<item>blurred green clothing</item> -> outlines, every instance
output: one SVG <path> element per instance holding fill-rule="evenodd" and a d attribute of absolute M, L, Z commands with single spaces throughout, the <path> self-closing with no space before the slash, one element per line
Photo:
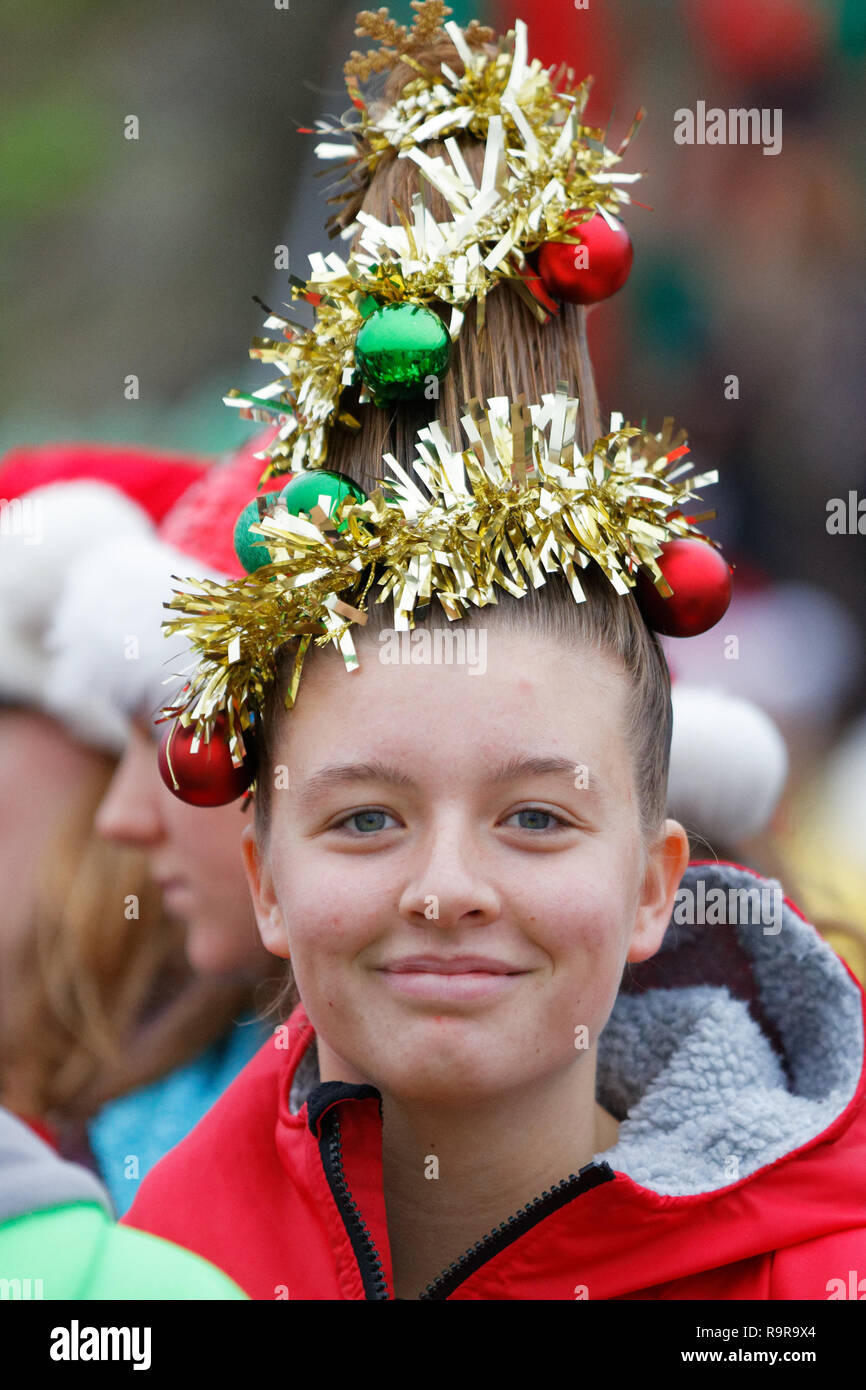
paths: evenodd
<path fill-rule="evenodd" d="M 64 1161 L 26 1125 L 8 1111 L 0 1108 L 0 1300 L 238 1300 L 247 1298 L 236 1284 L 205 1260 L 162 1239 L 115 1225 L 107 1193 L 94 1175 L 78 1165 Z"/>

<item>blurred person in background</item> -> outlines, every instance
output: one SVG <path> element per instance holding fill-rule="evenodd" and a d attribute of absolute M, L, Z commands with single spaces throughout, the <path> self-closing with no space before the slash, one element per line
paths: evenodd
<path fill-rule="evenodd" d="M 825 759 L 812 766 L 790 803 L 780 847 L 794 867 L 804 903 L 819 916 L 819 924 L 825 936 L 861 979 L 866 981 L 866 717 L 862 713 L 839 734 Z"/>
<path fill-rule="evenodd" d="M 187 959 L 198 976 L 244 991 L 264 1009 L 268 982 L 282 983 L 281 972 L 261 943 L 244 875 L 240 843 L 245 821 L 236 804 L 203 809 L 183 803 L 161 780 L 157 755 L 166 725 L 155 723 L 159 709 L 171 699 L 172 678 L 184 658 L 184 641 L 167 641 L 162 631 L 163 603 L 175 575 L 215 579 L 240 572 L 233 548 L 234 519 L 255 493 L 263 467 L 250 448 L 208 473 L 181 497 L 154 533 L 132 539 L 106 539 L 72 566 L 47 642 L 53 654 L 52 686 L 58 710 L 72 713 L 85 691 L 94 689 L 129 729 L 122 756 L 95 815 L 95 828 L 107 843 L 143 854 L 166 913 L 182 925 Z M 173 1128 L 177 1143 L 260 1047 L 269 1029 L 257 1012 L 249 1010 L 239 1026 L 226 1029 L 219 1050 L 212 1049 L 186 1068 Z M 130 1202 L 135 1191 L 124 1175 L 131 1133 L 142 1127 L 152 1109 L 158 1110 L 164 1140 L 168 1138 L 164 1099 L 154 1085 L 116 1099 L 88 1127 L 108 1188 Z M 136 659 L 124 658 L 132 640 Z"/>
<path fill-rule="evenodd" d="M 695 851 L 747 863 L 785 882 L 810 919 L 861 980 L 866 979 L 866 853 L 861 832 L 866 820 L 866 782 L 857 775 L 863 725 L 845 719 L 845 710 L 857 688 L 864 664 L 858 624 L 847 606 L 819 586 L 798 582 L 773 583 L 753 570 L 744 571 L 718 634 L 705 633 L 684 644 L 665 638 L 667 655 L 679 678 L 673 688 L 674 730 L 671 755 L 669 811 L 691 831 Z"/>
<path fill-rule="evenodd" d="M 105 773 L 109 759 L 123 747 L 124 726 L 98 708 L 98 693 L 86 691 L 74 713 L 75 729 L 53 717 L 45 635 L 70 565 L 98 536 L 113 532 L 125 536 L 146 534 L 152 518 L 161 516 L 200 473 L 203 465 L 164 456 L 149 459 L 142 451 L 59 445 L 12 451 L 0 465 L 0 758 L 6 790 L 0 839 L 0 865 L 4 887 L 2 939 L 7 942 L 29 917 L 38 876 L 34 868 L 41 844 L 65 813 L 65 800 L 87 772 Z"/>
<path fill-rule="evenodd" d="M 189 1082 L 201 1072 L 203 1058 L 214 1071 L 226 1052 L 225 1041 L 241 1031 L 232 1025 L 250 1007 L 251 993 L 246 983 L 196 978 L 185 957 L 183 925 L 167 916 L 142 854 L 107 843 L 93 831 L 93 817 L 114 769 L 110 764 L 105 773 L 86 774 L 68 799 L 68 814 L 46 844 L 28 925 L 8 949 L 3 962 L 8 986 L 0 1023 L 0 1097 L 66 1156 L 83 1162 L 106 1178 L 112 1175 L 114 1154 L 102 1134 L 132 1107 L 147 1123 L 125 1125 L 125 1154 L 111 1185 L 119 1213 L 133 1196 L 138 1178 L 162 1155 L 195 1114 L 197 1098 Z M 141 1089 L 148 1088 L 143 1107 Z"/>
<path fill-rule="evenodd" d="M 205 471 L 205 462 L 131 449 L 84 445 L 15 450 L 0 467 L 0 772 L 4 785 L 0 849 L 4 895 L 0 941 L 0 1100 L 65 1153 L 101 1173 L 119 1214 L 126 1209 L 144 1172 L 188 1131 L 260 1041 L 261 1032 L 234 1024 L 252 1006 L 255 980 L 246 974 L 197 978 L 185 957 L 183 923 L 165 909 L 141 853 L 106 842 L 94 833 L 93 819 L 130 735 L 127 718 L 108 704 L 92 681 L 60 703 L 46 637 L 72 567 L 99 541 L 112 534 L 123 547 L 143 542 L 182 495 Z M 80 655 L 87 650 L 90 623 L 83 622 L 76 639 Z"/>
<path fill-rule="evenodd" d="M 50 1073 L 57 1057 L 44 1069 L 36 1054 L 49 1051 L 53 1011 L 45 978 L 22 974 L 25 964 L 35 966 L 36 945 L 33 930 L 39 899 L 52 865 L 65 864 L 67 846 L 77 853 L 88 834 L 87 807 L 108 778 L 125 735 L 121 724 L 98 716 L 91 692 L 75 714 L 75 730 L 52 715 L 45 635 L 65 575 L 76 556 L 108 529 L 123 535 L 145 534 L 151 518 L 161 516 L 201 472 L 203 465 L 167 456 L 147 458 L 142 450 L 62 445 L 12 451 L 0 465 L 0 771 L 4 787 L 0 824 L 0 873 L 3 885 L 2 930 L 0 934 L 0 1029 L 2 1033 L 2 1085 L 6 1101 L 36 1121 L 52 1111 Z M 124 922 L 122 898 L 115 905 L 118 931 Z M 59 971 L 57 952 L 50 952 L 54 971 Z M 32 994 L 30 1011 L 23 1001 Z"/>

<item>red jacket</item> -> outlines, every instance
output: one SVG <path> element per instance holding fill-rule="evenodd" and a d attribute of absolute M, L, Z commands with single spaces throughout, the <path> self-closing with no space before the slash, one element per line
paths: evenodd
<path fill-rule="evenodd" d="M 771 882 L 731 865 L 693 865 L 687 871 L 662 949 L 653 960 L 633 969 L 599 1041 L 597 1096 L 621 1121 L 617 1143 L 463 1254 L 421 1297 L 488 1300 L 573 1299 L 821 1299 L 866 1296 L 866 1085 L 863 990 L 848 968 L 785 898 L 756 923 L 755 890 L 771 893 Z M 300 1005 L 190 1134 L 147 1175 L 125 1222 L 188 1247 L 223 1269 L 256 1299 L 381 1299 L 394 1297 L 382 1177 L 382 1128 L 379 1093 L 373 1086 L 317 1081 L 313 1028 Z M 727 925 L 712 922 L 713 902 L 718 916 L 720 892 L 726 899 Z"/>

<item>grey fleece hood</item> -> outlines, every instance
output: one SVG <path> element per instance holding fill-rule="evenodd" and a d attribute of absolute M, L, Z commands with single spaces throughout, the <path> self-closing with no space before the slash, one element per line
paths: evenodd
<path fill-rule="evenodd" d="M 600 1158 L 641 1185 L 668 1196 L 698 1194 L 729 1186 L 816 1138 L 840 1115 L 855 1094 L 864 1064 L 863 993 L 835 952 L 785 898 L 779 884 L 731 864 L 693 864 L 684 875 L 663 944 L 655 957 L 630 970 L 598 1045 L 597 1098 L 621 1122 L 617 1143 Z"/>

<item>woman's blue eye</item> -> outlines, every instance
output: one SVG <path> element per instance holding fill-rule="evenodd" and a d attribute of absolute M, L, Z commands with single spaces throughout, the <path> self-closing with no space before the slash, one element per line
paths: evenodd
<path fill-rule="evenodd" d="M 513 814 L 519 817 L 530 817 L 529 823 L 523 822 L 519 828 L 534 830 L 544 830 L 549 828 L 548 823 L 554 821 L 558 826 L 563 823 L 550 812 L 539 808 L 525 808 Z M 543 824 L 537 818 L 542 818 Z"/>
<path fill-rule="evenodd" d="M 372 809 L 354 813 L 345 820 L 341 825 L 355 823 L 355 828 L 360 830 L 364 833 L 384 829 L 384 821 L 387 815 L 384 811 Z"/>

